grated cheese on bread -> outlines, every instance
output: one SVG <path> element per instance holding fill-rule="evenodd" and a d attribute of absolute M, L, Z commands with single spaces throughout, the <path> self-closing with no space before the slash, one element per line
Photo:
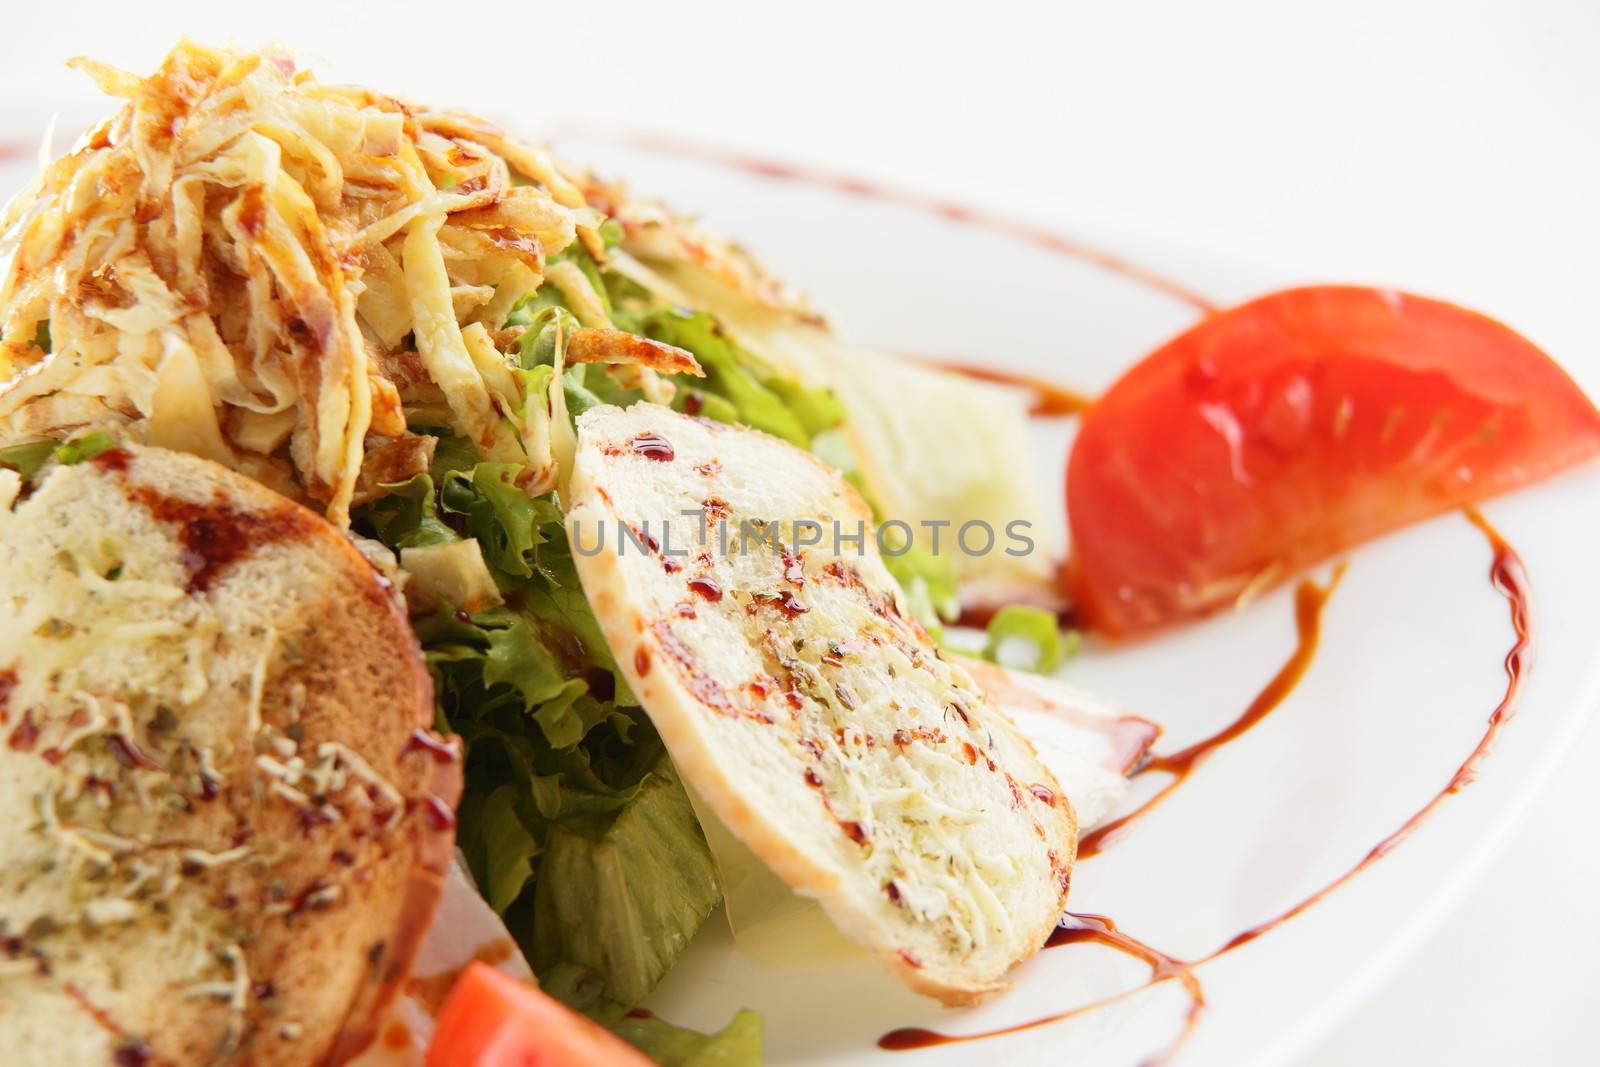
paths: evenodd
<path fill-rule="evenodd" d="M 580 577 L 610 646 L 688 784 L 730 829 L 797 892 L 816 899 L 843 933 L 873 952 L 914 989 L 951 1004 L 969 1003 L 1005 986 L 1005 973 L 1038 950 L 1063 911 L 1076 847 L 1076 822 L 1069 803 L 1029 743 L 992 704 L 962 667 L 945 659 L 906 609 L 872 541 L 870 510 L 845 480 L 810 455 L 767 435 L 638 404 L 626 410 L 599 406 L 581 416 L 568 526 Z M 845 534 L 866 531 L 862 547 L 832 537 L 836 520 Z M 814 540 L 808 521 L 826 531 Z"/>
<path fill-rule="evenodd" d="M 131 448 L 47 471 L 33 492 L 0 509 L 0 876 L 0 1046 L 16 1067 L 103 1067 L 109 1063 L 318 1065 L 342 1062 L 365 1045 L 382 1010 L 405 975 L 435 906 L 451 847 L 449 807 L 460 792 L 459 768 L 412 741 L 432 720 L 432 690 L 414 635 L 389 586 L 343 537 L 317 515 L 210 461 L 159 449 Z"/>

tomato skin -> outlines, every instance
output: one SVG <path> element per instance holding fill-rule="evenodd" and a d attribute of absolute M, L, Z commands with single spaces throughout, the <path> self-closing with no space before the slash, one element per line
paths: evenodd
<path fill-rule="evenodd" d="M 461 975 L 439 1012 L 437 1028 L 427 1054 L 426 1067 L 651 1067 L 651 1061 L 620 1039 L 586 1017 L 576 1014 L 531 984 L 517 980 L 481 962 L 474 962 Z"/>
<path fill-rule="evenodd" d="M 1386 290 L 1325 286 L 1281 291 L 1211 316 L 1149 355 L 1117 381 L 1085 416 L 1066 470 L 1068 514 L 1073 544 L 1066 581 L 1086 624 L 1114 635 L 1132 634 L 1210 611 L 1370 537 L 1533 481 L 1600 453 L 1600 414 L 1563 370 L 1532 343 L 1498 322 L 1451 304 Z"/>

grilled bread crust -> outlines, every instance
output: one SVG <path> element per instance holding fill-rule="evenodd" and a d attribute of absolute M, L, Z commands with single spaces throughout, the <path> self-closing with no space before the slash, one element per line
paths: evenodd
<path fill-rule="evenodd" d="M 223 1064 L 320 1065 L 340 1063 L 366 1044 L 428 926 L 450 858 L 460 767 L 431 735 L 432 689 L 415 637 L 388 584 L 339 532 L 311 512 L 209 461 L 160 449 L 129 448 L 47 471 L 33 493 L 0 510 L 0 846 L 0 1042 L 6 1063 L 24 1067 Z"/>

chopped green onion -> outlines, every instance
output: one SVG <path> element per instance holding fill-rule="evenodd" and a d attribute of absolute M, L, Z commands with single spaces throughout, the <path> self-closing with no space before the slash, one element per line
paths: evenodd
<path fill-rule="evenodd" d="M 986 627 L 987 639 L 983 652 L 984 658 L 1005 666 L 1046 674 L 1056 669 L 1067 656 L 1076 651 L 1078 640 L 1076 632 L 1063 635 L 1055 615 L 1043 609 L 1025 605 L 1008 605 L 997 612 Z M 1015 655 L 1018 645 L 1028 650 L 1020 657 Z"/>
<path fill-rule="evenodd" d="M 101 432 L 94 432 L 67 442 L 56 449 L 55 454 L 57 461 L 64 465 L 73 465 L 93 459 L 114 447 L 115 443 L 108 434 Z"/>

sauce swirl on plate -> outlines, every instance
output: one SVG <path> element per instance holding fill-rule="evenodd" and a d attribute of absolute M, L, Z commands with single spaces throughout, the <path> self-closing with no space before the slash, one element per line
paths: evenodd
<path fill-rule="evenodd" d="M 1342 576 L 1344 567 L 1341 563 L 1328 585 L 1320 585 L 1309 579 L 1303 579 L 1295 590 L 1296 647 L 1282 667 L 1250 703 L 1239 717 L 1222 730 L 1175 753 L 1153 756 L 1132 775 L 1165 771 L 1173 776 L 1170 782 L 1146 802 L 1128 814 L 1101 826 L 1080 839 L 1078 855 L 1081 860 L 1094 856 L 1113 843 L 1175 791 L 1216 751 L 1240 737 L 1262 721 L 1285 700 L 1298 684 L 1314 659 L 1320 637 L 1322 611 Z"/>
<path fill-rule="evenodd" d="M 980 1040 L 1037 1028 L 1083 1015 L 1171 979 L 1180 982 L 1190 999 L 1182 1029 L 1172 1041 L 1144 1062 L 1144 1067 L 1166 1064 L 1196 1029 L 1207 1003 L 1196 970 L 1266 934 L 1316 905 L 1395 849 L 1453 795 L 1471 783 L 1503 727 L 1513 717 L 1531 659 L 1532 633 L 1529 584 L 1524 564 L 1514 548 L 1473 508 L 1465 516 L 1485 535 L 1493 552 L 1489 581 L 1506 601 L 1513 641 L 1504 659 L 1506 684 L 1481 737 L 1445 785 L 1427 803 L 1369 849 L 1353 866 L 1319 889 L 1275 915 L 1228 938 L 1213 951 L 1193 961 L 1179 960 L 1122 932 L 1106 917 L 1068 913 L 1046 943 L 1046 948 L 1088 942 L 1107 945 L 1150 964 L 1151 973 L 1145 984 L 1083 1005 L 999 1029 L 953 1036 L 921 1028 L 902 1028 L 883 1035 L 877 1046 L 891 1052 Z M 1102 829 L 1128 829 L 1137 816 L 1151 809 L 1204 761 L 1206 755 L 1249 730 L 1275 708 L 1301 678 L 1315 653 L 1322 607 L 1337 582 L 1337 576 L 1326 587 L 1304 580 L 1296 590 L 1296 617 L 1299 640 L 1296 651 L 1240 717 L 1219 733 L 1168 756 L 1153 757 L 1146 769 L 1175 773 L 1174 781 L 1133 814 Z M 1094 833 L 1080 846 L 1080 856 L 1094 855 Z"/>

